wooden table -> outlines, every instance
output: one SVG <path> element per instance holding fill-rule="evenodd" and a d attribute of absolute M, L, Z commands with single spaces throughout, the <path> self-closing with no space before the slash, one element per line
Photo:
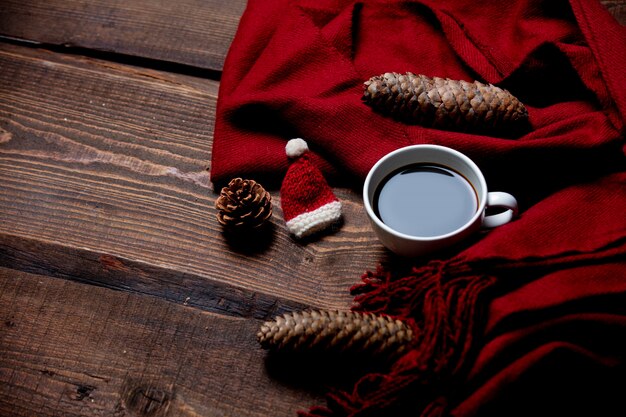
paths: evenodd
<path fill-rule="evenodd" d="M 225 56 L 245 6 L 245 0 L 125 0 L 2 0 L 0 7 L 0 299 L 0 416 L 293 416 L 297 410 L 323 403 L 324 384 L 334 382 L 335 375 L 318 374 L 314 382 L 297 366 L 271 365 L 255 340 L 260 322 L 286 311 L 311 307 L 348 309 L 352 301 L 347 289 L 367 270 L 390 258 L 370 229 L 357 192 L 343 188 L 335 191 L 346 207 L 345 223 L 339 231 L 304 245 L 294 242 L 284 227 L 277 190 L 272 190 L 275 207 L 271 232 L 249 246 L 226 240 L 215 218 L 215 194 L 209 180 L 212 139 L 220 75 Z M 604 1 L 605 6 L 624 24 L 626 20 L 626 1 Z"/>

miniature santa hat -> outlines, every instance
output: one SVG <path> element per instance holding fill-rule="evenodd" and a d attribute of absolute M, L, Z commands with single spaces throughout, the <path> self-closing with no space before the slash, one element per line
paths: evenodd
<path fill-rule="evenodd" d="M 341 218 L 341 204 L 337 199 L 320 171 L 310 160 L 307 143 L 303 139 L 297 138 L 289 141 L 285 148 L 287 156 L 293 160 L 287 171 L 280 190 L 281 202 L 284 217 L 288 230 L 297 238 L 305 237 L 327 228 Z"/>

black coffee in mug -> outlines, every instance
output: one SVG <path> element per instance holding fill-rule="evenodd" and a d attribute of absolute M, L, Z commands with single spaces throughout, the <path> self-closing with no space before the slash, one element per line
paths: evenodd
<path fill-rule="evenodd" d="M 476 192 L 470 182 L 462 175 L 450 168 L 442 165 L 434 164 L 417 163 L 402 167 L 394 171 L 382 180 L 375 191 L 373 204 L 375 213 L 386 225 L 399 232 L 409 235 L 420 237 L 431 237 L 445 235 L 465 225 L 475 214 L 478 208 L 478 200 Z"/>

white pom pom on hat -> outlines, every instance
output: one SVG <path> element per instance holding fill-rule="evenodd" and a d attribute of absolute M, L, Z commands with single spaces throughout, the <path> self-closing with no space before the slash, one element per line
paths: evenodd
<path fill-rule="evenodd" d="M 296 238 L 302 238 L 323 230 L 330 226 L 341 218 L 341 204 L 335 196 L 319 169 L 311 161 L 308 154 L 309 150 L 306 141 L 300 138 L 289 140 L 285 148 L 287 156 L 293 160 L 287 171 L 280 190 L 281 205 L 287 228 Z"/>
<path fill-rule="evenodd" d="M 304 152 L 308 151 L 308 146 L 305 140 L 298 138 L 293 139 L 289 140 L 285 148 L 286 153 L 289 158 L 296 158 L 302 155 Z"/>

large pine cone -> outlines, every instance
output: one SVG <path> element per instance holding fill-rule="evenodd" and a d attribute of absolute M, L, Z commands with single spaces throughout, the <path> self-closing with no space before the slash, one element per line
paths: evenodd
<path fill-rule="evenodd" d="M 269 219 L 272 214 L 271 196 L 261 185 L 253 180 L 238 178 L 232 179 L 227 187 L 222 188 L 220 195 L 216 201 L 217 217 L 219 223 L 229 229 L 235 230 L 260 227 Z"/>
<path fill-rule="evenodd" d="M 375 355 L 383 354 L 392 357 L 404 351 L 413 338 L 413 333 L 410 327 L 404 323 L 386 316 L 348 311 L 334 311 L 319 310 L 298 312 L 276 317 L 274 321 L 269 321 L 263 324 L 257 336 L 259 341 L 264 348 L 269 349 L 296 352 L 316 352 L 325 351 L 360 353 Z"/>
<path fill-rule="evenodd" d="M 472 83 L 436 77 L 432 78 L 411 73 L 401 74 L 391 72 L 371 78 L 364 83 L 363 101 L 379 111 L 389 114 L 407 123 L 413 123 L 436 128 L 461 131 L 490 131 L 505 128 L 520 127 L 529 117 L 524 105 L 509 92 L 491 84 L 484 84 L 476 81 Z"/>

